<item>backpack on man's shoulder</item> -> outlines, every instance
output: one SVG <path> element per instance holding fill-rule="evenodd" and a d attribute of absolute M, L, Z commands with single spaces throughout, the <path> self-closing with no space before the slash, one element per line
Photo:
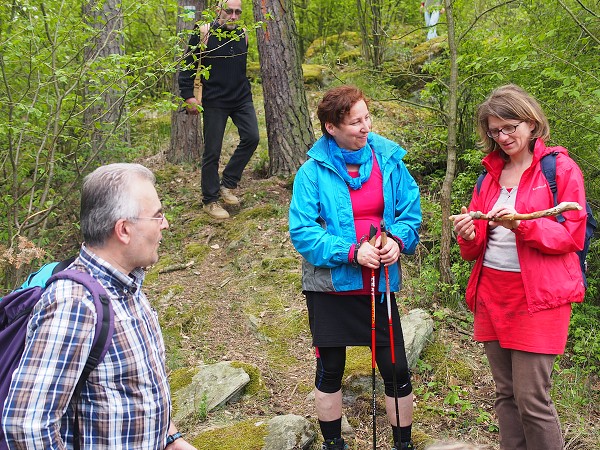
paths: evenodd
<path fill-rule="evenodd" d="M 97 316 L 97 321 L 92 348 L 83 372 L 78 381 L 74 394 L 74 398 L 80 395 L 83 386 L 89 375 L 103 359 L 111 343 L 114 330 L 114 315 L 109 297 L 101 284 L 87 272 L 74 269 L 66 269 L 58 272 L 50 276 L 44 287 L 36 285 L 22 289 L 18 289 L 3 297 L 0 303 L 0 425 L 5 401 L 8 394 L 13 374 L 19 363 L 24 350 L 28 323 L 33 309 L 40 299 L 46 287 L 57 280 L 67 279 L 83 285 L 92 294 Z M 79 449 L 79 429 L 77 417 L 77 410 L 75 407 L 74 434 L 75 447 Z M 2 427 L 0 426 L 0 450 L 8 449 Z"/>
<path fill-rule="evenodd" d="M 36 271 L 30 274 L 18 289 L 24 289 L 35 286 L 44 287 L 47 283 L 51 276 L 67 268 L 77 257 L 74 256 L 62 261 L 46 263 Z"/>
<path fill-rule="evenodd" d="M 580 263 L 584 285 L 587 289 L 588 284 L 586 277 L 587 265 L 586 258 L 594 233 L 598 226 L 597 222 L 593 215 L 590 204 L 587 201 L 585 206 L 587 215 L 585 237 L 583 250 L 577 252 Z M 556 159 L 559 152 L 553 152 L 542 157 L 540 161 L 541 169 L 547 181 L 553 195 L 553 199 L 554 207 L 558 205 L 557 187 L 556 178 Z M 476 183 L 477 193 L 479 193 L 484 179 L 487 174 L 485 170 L 479 176 Z M 566 220 L 561 213 L 556 218 L 560 224 Z"/>

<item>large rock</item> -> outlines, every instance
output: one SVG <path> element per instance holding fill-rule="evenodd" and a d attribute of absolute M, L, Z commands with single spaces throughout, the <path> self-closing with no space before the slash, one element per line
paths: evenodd
<path fill-rule="evenodd" d="M 421 309 L 413 309 L 407 314 L 401 317 L 401 322 L 406 351 L 409 367 L 414 368 L 420 355 L 430 338 L 433 332 L 433 320 L 425 310 Z"/>
<path fill-rule="evenodd" d="M 271 419 L 268 424 L 268 434 L 265 438 L 265 444 L 262 450 L 288 450 L 301 449 L 305 450 L 309 448 L 314 440 L 316 435 L 309 421 L 303 417 L 297 415 L 289 414 L 287 415 L 277 416 Z"/>
<path fill-rule="evenodd" d="M 192 379 L 191 383 L 177 391 L 173 395 L 173 403 L 177 407 L 173 418 L 175 423 L 181 422 L 202 410 L 207 413 L 229 402 L 236 401 L 242 395 L 244 387 L 250 382 L 250 376 L 241 368 L 233 367 L 230 362 L 222 362 L 210 365 L 202 365 Z"/>

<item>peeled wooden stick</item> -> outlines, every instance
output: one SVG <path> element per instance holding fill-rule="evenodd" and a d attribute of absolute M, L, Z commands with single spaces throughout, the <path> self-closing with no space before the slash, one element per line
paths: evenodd
<path fill-rule="evenodd" d="M 575 210 L 580 210 L 583 208 L 576 202 L 561 202 L 555 207 L 544 210 L 521 214 L 522 213 L 508 214 L 504 215 L 501 217 L 491 217 L 479 211 L 473 211 L 468 214 L 475 220 L 486 220 L 490 221 L 495 220 L 499 221 L 520 220 L 528 220 L 552 216 L 556 216 L 566 211 Z M 459 215 L 451 215 L 448 219 L 452 221 Z"/>

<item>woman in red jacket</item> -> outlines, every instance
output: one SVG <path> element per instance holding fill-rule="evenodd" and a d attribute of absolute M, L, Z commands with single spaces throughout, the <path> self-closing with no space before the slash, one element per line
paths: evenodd
<path fill-rule="evenodd" d="M 560 224 L 553 216 L 531 220 L 501 220 L 505 214 L 524 213 L 554 207 L 553 195 L 540 166 L 541 157 L 556 151 L 556 181 L 558 189 L 558 201 L 572 201 L 585 205 L 583 177 L 579 168 L 563 147 L 546 147 L 544 142 L 549 136 L 549 124 L 538 102 L 517 85 L 507 85 L 497 89 L 479 106 L 477 114 L 477 129 L 487 156 L 481 161 L 488 173 L 479 188 L 474 189 L 469 209 L 463 207 L 461 213 L 454 220 L 454 228 L 463 259 L 476 261 L 466 291 L 467 304 L 474 313 L 474 339 L 483 343 L 496 386 L 495 407 L 500 427 L 500 448 L 504 450 L 558 450 L 563 448 L 564 442 L 557 413 L 550 396 L 552 368 L 557 355 L 565 351 L 572 302 L 582 302 L 585 290 L 577 252 L 583 248 L 586 219 L 585 210 L 562 213 L 566 220 Z M 493 221 L 473 220 L 468 211 L 480 211 L 497 219 Z"/>

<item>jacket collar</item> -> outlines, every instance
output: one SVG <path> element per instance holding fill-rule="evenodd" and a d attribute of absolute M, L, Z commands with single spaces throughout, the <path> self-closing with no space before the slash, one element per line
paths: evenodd
<path fill-rule="evenodd" d="M 485 169 L 494 179 L 498 180 L 506 162 L 500 155 L 499 150 L 495 150 L 482 159 L 482 164 Z M 530 167 L 535 167 L 544 156 L 553 152 L 563 153 L 563 154 L 568 155 L 567 149 L 563 147 L 547 147 L 542 139 L 538 138 L 534 144 L 533 159 Z"/>
<path fill-rule="evenodd" d="M 394 142 L 375 133 L 370 132 L 367 139 L 367 142 L 373 150 L 383 166 L 390 160 L 396 162 L 402 159 L 406 152 L 401 146 Z M 329 161 L 327 139 L 332 139 L 324 135 L 319 139 L 315 143 L 308 152 L 307 155 L 311 158 L 325 165 L 332 167 Z"/>

